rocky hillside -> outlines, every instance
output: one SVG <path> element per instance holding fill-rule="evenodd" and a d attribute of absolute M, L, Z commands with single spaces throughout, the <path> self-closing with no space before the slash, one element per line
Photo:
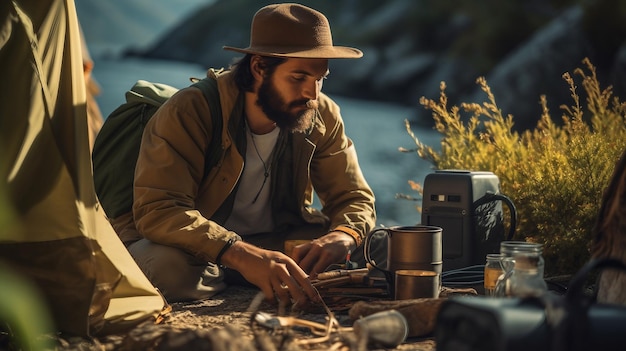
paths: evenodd
<path fill-rule="evenodd" d="M 559 119 L 559 105 L 571 105 L 570 92 L 561 75 L 582 66 L 583 58 L 588 57 L 597 68 L 600 81 L 604 86 L 613 85 L 615 94 L 623 100 L 626 96 L 626 22 L 622 20 L 626 14 L 626 3 L 607 0 L 586 1 L 566 0 L 476 0 L 468 2 L 412 0 L 341 0 L 325 1 L 304 0 L 300 2 L 326 13 L 331 24 L 335 44 L 353 46 L 364 50 L 364 58 L 357 60 L 331 60 L 331 77 L 323 86 L 328 93 L 358 98 L 398 103 L 415 107 L 415 121 L 430 122 L 430 114 L 419 105 L 419 97 L 438 98 L 440 81 L 445 81 L 450 104 L 481 101 L 485 97 L 474 82 L 478 76 L 485 76 L 503 112 L 514 116 L 518 129 L 533 128 L 540 115 L 539 95 L 546 94 L 554 119 Z M 221 49 L 223 45 L 246 47 L 249 41 L 250 20 L 258 8 L 270 2 L 247 0 L 219 0 L 200 9 L 147 50 L 128 50 L 128 55 L 193 62 L 208 67 L 227 67 L 235 54 Z"/>

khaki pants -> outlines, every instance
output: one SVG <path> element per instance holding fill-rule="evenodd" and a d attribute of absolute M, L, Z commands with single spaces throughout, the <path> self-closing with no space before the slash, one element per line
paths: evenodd
<path fill-rule="evenodd" d="M 149 280 L 159 289 L 168 302 L 175 302 L 207 299 L 226 289 L 228 284 L 251 285 L 239 273 L 233 270 L 221 268 L 214 264 L 202 261 L 180 249 L 154 243 L 146 239 L 142 239 L 129 245 L 128 250 Z M 325 234 L 327 230 L 320 226 L 311 225 L 286 233 L 266 233 L 244 236 L 243 240 L 261 248 L 284 252 L 285 240 L 312 240 Z M 383 235 L 372 240 L 371 249 L 371 256 L 384 267 L 387 253 L 386 237 Z M 359 247 L 351 257 L 351 260 L 358 263 L 359 267 L 365 267 L 365 261 L 363 257 L 363 248 Z"/>

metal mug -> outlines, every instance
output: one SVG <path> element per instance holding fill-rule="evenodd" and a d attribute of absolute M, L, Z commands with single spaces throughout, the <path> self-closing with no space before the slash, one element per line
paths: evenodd
<path fill-rule="evenodd" d="M 443 264 L 442 243 L 442 234 L 443 230 L 441 227 L 424 225 L 416 225 L 414 226 L 398 226 L 378 228 L 374 229 L 366 236 L 364 244 L 364 255 L 366 262 L 375 268 L 385 273 L 386 279 L 393 290 L 395 277 L 395 272 L 399 270 L 420 270 L 433 271 L 437 273 L 440 278 Z M 370 252 L 371 239 L 373 235 L 383 232 L 387 237 L 387 262 L 386 267 L 381 267 L 377 265 L 375 261 L 371 259 Z"/>

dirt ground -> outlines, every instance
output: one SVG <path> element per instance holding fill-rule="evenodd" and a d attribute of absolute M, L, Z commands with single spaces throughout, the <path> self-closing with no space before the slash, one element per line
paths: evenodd
<path fill-rule="evenodd" d="M 258 289 L 236 286 L 231 286 L 226 291 L 211 299 L 186 303 L 172 303 L 172 311 L 161 325 L 142 325 L 123 335 L 112 335 L 92 340 L 58 338 L 59 351 L 79 350 L 83 351 L 100 350 L 130 351 L 141 350 L 205 350 L 210 351 L 243 350 L 257 351 L 338 350 L 405 350 L 428 351 L 435 350 L 435 343 L 432 337 L 410 338 L 395 348 L 381 348 L 380 345 L 365 344 L 353 330 L 332 333 L 330 340 L 309 345 L 300 344 L 299 341 L 316 337 L 306 328 L 286 328 L 270 329 L 251 323 L 254 312 L 263 312 L 275 316 L 289 314 L 289 312 L 279 311 L 278 307 L 258 298 Z M 353 321 L 349 315 L 350 302 L 328 305 L 341 327 L 352 327 Z M 325 325 L 328 319 L 324 310 L 321 306 L 318 310 L 314 309 L 296 317 Z"/>
<path fill-rule="evenodd" d="M 175 305 L 171 317 L 167 323 L 172 326 L 210 328 L 218 326 L 234 328 L 243 336 L 252 340 L 259 339 L 263 336 L 255 333 L 255 327 L 250 325 L 254 311 L 260 311 L 275 315 L 285 313 L 279 311 L 277 306 L 262 301 L 257 308 L 249 306 L 259 292 L 253 289 L 238 287 L 231 287 L 224 295 L 224 297 L 195 303 L 179 304 Z M 276 350 L 329 350 L 333 342 L 327 342 L 309 345 L 289 345 L 290 338 L 297 339 L 312 338 L 311 332 L 304 329 L 295 329 L 282 332 L 276 331 L 273 340 L 277 347 L 280 342 L 285 342 L 286 348 Z M 393 350 L 434 350 L 434 340 L 409 340 Z M 352 326 L 352 320 L 348 314 L 348 304 L 334 308 L 330 305 L 336 319 L 343 326 L 348 327 Z M 302 314 L 299 318 L 323 324 L 327 323 L 327 316 L 321 308 L 308 313 Z M 359 337 L 351 332 L 344 332 L 341 337 L 335 337 L 336 341 L 345 338 L 345 344 L 350 344 L 352 338 Z M 224 311 L 231 311 L 225 315 Z"/>
<path fill-rule="evenodd" d="M 347 350 L 356 351 L 375 350 L 436 351 L 436 346 L 432 332 L 439 306 L 451 295 L 477 294 L 476 289 L 454 289 L 444 288 L 440 299 L 428 299 L 393 301 L 387 298 L 332 298 L 322 295 L 340 327 L 345 328 L 340 332 L 335 330 L 327 341 L 302 345 L 303 340 L 310 340 L 315 337 L 308 328 L 298 327 L 271 329 L 252 322 L 256 312 L 264 313 L 274 316 L 289 316 L 327 326 L 328 315 L 321 305 L 296 315 L 293 311 L 284 311 L 262 299 L 257 288 L 230 286 L 227 290 L 211 299 L 192 302 L 171 304 L 172 309 L 163 323 L 156 325 L 152 323 L 139 326 L 127 333 L 90 340 L 56 337 L 54 342 L 59 345 L 54 351 L 130 351 L 143 350 L 166 351 L 182 350 L 207 351 L 228 351 L 232 350 L 253 351 Z M 393 305 L 407 317 L 410 332 L 420 331 L 419 336 L 408 338 L 396 347 L 383 347 L 366 343 L 369 339 L 349 328 L 362 316 L 367 316 Z M 564 276 L 549 280 L 554 284 L 566 286 L 570 277 Z"/>

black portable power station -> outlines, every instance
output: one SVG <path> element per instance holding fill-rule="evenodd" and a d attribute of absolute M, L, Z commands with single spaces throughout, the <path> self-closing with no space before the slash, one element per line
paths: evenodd
<path fill-rule="evenodd" d="M 437 226 L 443 228 L 442 238 L 443 270 L 447 271 L 485 263 L 486 253 L 499 253 L 499 246 L 501 241 L 511 239 L 515 229 L 517 216 L 514 205 L 510 199 L 500 193 L 500 185 L 498 177 L 493 172 L 458 170 L 439 170 L 426 176 L 423 185 L 422 224 Z M 505 236 L 504 216 L 502 202 L 506 203 L 510 210 L 510 218 L 509 235 Z"/>

